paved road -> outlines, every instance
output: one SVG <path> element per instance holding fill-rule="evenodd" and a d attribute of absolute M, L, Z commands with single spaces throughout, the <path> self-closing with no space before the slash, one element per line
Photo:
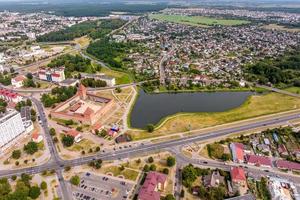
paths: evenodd
<path fill-rule="evenodd" d="M 160 143 L 152 143 L 141 145 L 134 147 L 125 149 L 117 150 L 116 151 L 112 150 L 106 152 L 102 152 L 96 155 L 79 158 L 71 160 L 61 160 L 60 157 L 56 163 L 51 162 L 40 166 L 27 168 L 23 169 L 9 170 L 0 170 L 0 176 L 10 176 L 15 174 L 26 173 L 36 173 L 41 172 L 46 169 L 60 169 L 67 165 L 70 166 L 76 166 L 86 164 L 91 161 L 95 159 L 110 160 L 116 160 L 126 158 L 153 151 L 179 146 L 197 141 L 211 140 L 218 137 L 240 132 L 260 127 L 271 125 L 281 125 L 285 123 L 290 120 L 297 119 L 299 118 L 299 114 L 293 114 L 288 116 L 256 122 L 232 128 L 228 128 L 200 135 L 193 135 L 185 138 L 177 139 Z M 56 154 L 56 150 L 52 151 Z M 61 164 L 58 166 L 57 164 Z"/>
<path fill-rule="evenodd" d="M 276 88 L 263 85 L 257 84 L 255 84 L 255 86 L 261 88 L 272 91 L 274 92 L 283 94 L 295 97 L 300 98 L 300 95 L 295 93 L 290 92 Z"/>

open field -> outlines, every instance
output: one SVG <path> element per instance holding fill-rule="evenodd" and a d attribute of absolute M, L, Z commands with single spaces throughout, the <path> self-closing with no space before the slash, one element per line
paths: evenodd
<path fill-rule="evenodd" d="M 78 38 L 74 39 L 74 42 L 80 45 L 81 48 L 86 47 L 89 45 L 90 41 L 90 39 L 86 36 L 85 36 Z"/>
<path fill-rule="evenodd" d="M 199 16 L 190 16 L 170 15 L 158 14 L 157 14 L 150 15 L 150 18 L 155 19 L 162 21 L 185 24 L 195 26 L 204 26 L 204 27 L 216 25 L 231 26 L 242 25 L 250 23 L 250 21 L 243 20 L 225 19 L 221 19 L 209 17 Z"/>
<path fill-rule="evenodd" d="M 255 117 L 291 110 L 300 108 L 300 99 L 293 97 L 276 93 L 267 93 L 269 94 L 251 96 L 244 104 L 237 108 L 223 112 L 189 113 L 179 113 L 161 120 L 161 121 L 152 134 L 142 130 L 137 130 L 137 129 L 128 131 L 134 140 L 144 139 L 149 138 L 168 135 L 171 134 L 183 132 L 224 124 L 229 123 L 236 121 L 243 120 Z"/>
<path fill-rule="evenodd" d="M 296 94 L 300 94 L 300 87 L 290 87 L 285 89 L 283 89 L 289 92 L 296 93 Z"/>
<path fill-rule="evenodd" d="M 127 74 L 123 72 L 113 70 L 103 67 L 101 69 L 101 73 L 103 73 L 108 76 L 111 76 L 116 78 L 116 84 L 118 85 L 123 84 L 127 84 L 133 82 L 132 78 Z"/>
<path fill-rule="evenodd" d="M 285 31 L 292 32 L 300 32 L 300 28 L 286 28 L 286 27 L 275 24 L 269 24 L 264 26 L 263 27 L 263 28 L 273 30 Z"/>

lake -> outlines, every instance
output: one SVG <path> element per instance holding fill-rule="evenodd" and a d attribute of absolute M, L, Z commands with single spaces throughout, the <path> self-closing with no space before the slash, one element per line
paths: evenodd
<path fill-rule="evenodd" d="M 156 124 L 165 117 L 181 112 L 189 112 L 193 113 L 198 112 L 220 112 L 232 109 L 240 106 L 246 101 L 248 97 L 254 94 L 253 92 L 209 92 L 187 93 L 168 93 L 150 94 L 146 93 L 142 90 L 141 90 L 131 113 L 131 126 L 137 128 L 145 128 L 147 124 Z"/>

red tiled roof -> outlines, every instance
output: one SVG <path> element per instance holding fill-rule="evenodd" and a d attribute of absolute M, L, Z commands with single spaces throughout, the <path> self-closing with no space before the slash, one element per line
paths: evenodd
<path fill-rule="evenodd" d="M 163 174 L 156 172 L 149 172 L 143 185 L 139 192 L 138 199 L 143 200 L 160 200 L 160 193 L 156 191 L 155 190 L 155 189 L 159 182 L 160 183 L 163 185 L 165 183 L 167 176 L 164 174 Z"/>
<path fill-rule="evenodd" d="M 84 111 L 84 115 L 91 115 L 94 111 L 89 107 Z"/>
<path fill-rule="evenodd" d="M 19 75 L 14 78 L 12 79 L 16 82 L 24 81 L 26 78 L 26 77 L 22 75 Z"/>
<path fill-rule="evenodd" d="M 34 140 L 38 139 L 39 135 L 39 134 L 37 130 L 35 130 L 32 135 L 32 139 L 34 139 Z"/>
<path fill-rule="evenodd" d="M 68 131 L 67 130 L 66 135 L 69 135 L 74 137 L 74 138 L 79 135 L 81 134 L 77 131 L 72 129 Z"/>
<path fill-rule="evenodd" d="M 234 143 L 236 152 L 236 158 L 240 160 L 244 160 L 244 145 L 240 143 Z"/>
<path fill-rule="evenodd" d="M 282 160 L 278 160 L 276 161 L 276 165 L 278 168 L 282 168 L 292 170 L 300 170 L 300 164 L 295 162 L 293 162 Z"/>
<path fill-rule="evenodd" d="M 272 163 L 270 158 L 264 156 L 252 155 L 247 155 L 247 162 L 250 163 L 257 165 L 263 165 L 272 167 Z"/>
<path fill-rule="evenodd" d="M 246 178 L 245 173 L 243 169 L 244 168 L 238 167 L 232 167 L 230 171 L 232 181 L 235 182 L 242 181 L 246 181 Z"/>
<path fill-rule="evenodd" d="M 56 77 L 60 77 L 60 74 L 54 73 L 52 73 L 51 76 Z"/>

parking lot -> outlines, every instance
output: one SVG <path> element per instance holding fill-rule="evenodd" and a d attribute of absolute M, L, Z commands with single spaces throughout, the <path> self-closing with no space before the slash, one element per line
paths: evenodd
<path fill-rule="evenodd" d="M 98 175 L 92 174 L 88 172 L 82 175 L 81 176 L 81 181 L 79 185 L 80 186 L 73 186 L 72 188 L 72 192 L 74 199 L 81 200 L 108 200 L 112 199 L 119 200 L 124 200 L 129 199 L 129 195 L 131 194 L 134 184 L 130 182 L 126 182 L 126 180 L 121 180 L 114 177 L 107 176 L 103 175 Z"/>

